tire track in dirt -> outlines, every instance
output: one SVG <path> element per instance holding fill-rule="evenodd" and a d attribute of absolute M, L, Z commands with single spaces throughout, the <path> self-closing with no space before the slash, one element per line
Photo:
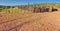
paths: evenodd
<path fill-rule="evenodd" d="M 7 23 L 6 22 L 4 24 L 2 23 L 2 25 L 0 24 L 0 30 L 1 30 L 1 25 L 3 27 L 3 26 L 6 26 L 5 28 L 6 30 L 9 28 L 6 29 L 6 27 L 9 27 L 8 25 L 11 24 L 11 25 L 14 24 L 15 21 L 17 21 L 17 23 L 15 23 L 15 24 L 18 24 L 19 26 L 20 22 L 22 23 L 22 22 L 24 23 L 25 22 L 29 20 L 26 19 L 31 18 L 31 21 L 32 19 L 35 20 L 35 19 L 33 19 L 33 16 L 30 17 L 29 15 L 28 17 L 25 17 L 21 19 L 18 19 L 14 21 L 13 19 L 13 22 L 11 21 L 12 23 L 10 23 L 10 21 Z M 17 25 L 14 25 L 14 26 L 17 26 Z M 22 21 L 25 20 L 24 22 Z M 19 20 L 21 20 L 19 21 Z M 19 22 L 19 24 L 18 23 Z M 35 17 L 35 16 L 34 16 Z M 6 25 L 7 25 L 7 26 Z M 21 26 L 21 25 L 20 25 Z M 11 27 L 10 27 L 11 28 Z M 3 29 L 2 30 L 3 30 Z"/>

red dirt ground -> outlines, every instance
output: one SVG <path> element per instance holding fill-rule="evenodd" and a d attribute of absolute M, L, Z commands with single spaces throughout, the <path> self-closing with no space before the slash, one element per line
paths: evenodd
<path fill-rule="evenodd" d="M 16 14 L 18 13 L 14 14 L 4 13 L 0 13 L 0 31 L 60 31 L 60 12 L 49 12 L 45 13 L 20 13 Z"/>

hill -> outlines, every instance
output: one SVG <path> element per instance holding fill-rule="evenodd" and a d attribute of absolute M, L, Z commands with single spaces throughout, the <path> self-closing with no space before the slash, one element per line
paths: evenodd
<path fill-rule="evenodd" d="M 26 11 L 26 10 L 29 11 L 33 11 L 34 9 L 32 8 L 41 7 L 51 7 L 49 6 L 54 7 L 60 8 L 60 4 L 58 3 L 40 3 L 38 4 L 34 4 L 22 5 L 10 6 L 8 6 L 0 5 L 0 11 L 11 13 L 19 12 L 23 11 L 21 10 Z"/>

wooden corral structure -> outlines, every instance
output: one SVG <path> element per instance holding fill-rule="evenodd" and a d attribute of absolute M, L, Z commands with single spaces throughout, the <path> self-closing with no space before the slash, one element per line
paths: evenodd
<path fill-rule="evenodd" d="M 37 13 L 42 12 L 51 12 L 58 11 L 58 9 L 53 7 L 49 8 L 51 7 L 37 7 L 35 8 L 34 8 L 33 12 Z"/>
<path fill-rule="evenodd" d="M 52 8 L 52 12 L 57 11 L 59 10 L 55 8 Z"/>
<path fill-rule="evenodd" d="M 38 8 L 34 8 L 33 12 L 37 12 L 35 13 L 42 12 L 48 12 L 49 10 L 49 8 L 41 7 L 43 8 L 40 7 L 36 7 Z"/>
<path fill-rule="evenodd" d="M 24 6 L 20 8 L 26 10 L 33 12 L 34 13 L 38 13 L 47 12 L 51 12 L 58 11 L 58 9 L 53 7 L 38 7 L 28 6 Z"/>

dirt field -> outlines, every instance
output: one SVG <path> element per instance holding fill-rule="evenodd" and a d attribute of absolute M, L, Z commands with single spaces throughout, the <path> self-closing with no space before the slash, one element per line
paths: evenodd
<path fill-rule="evenodd" d="M 20 13 L 16 14 L 18 13 L 14 14 L 4 13 L 0 13 L 0 31 L 60 31 L 60 12 L 58 10 L 57 12 L 53 12 L 45 13 Z"/>

